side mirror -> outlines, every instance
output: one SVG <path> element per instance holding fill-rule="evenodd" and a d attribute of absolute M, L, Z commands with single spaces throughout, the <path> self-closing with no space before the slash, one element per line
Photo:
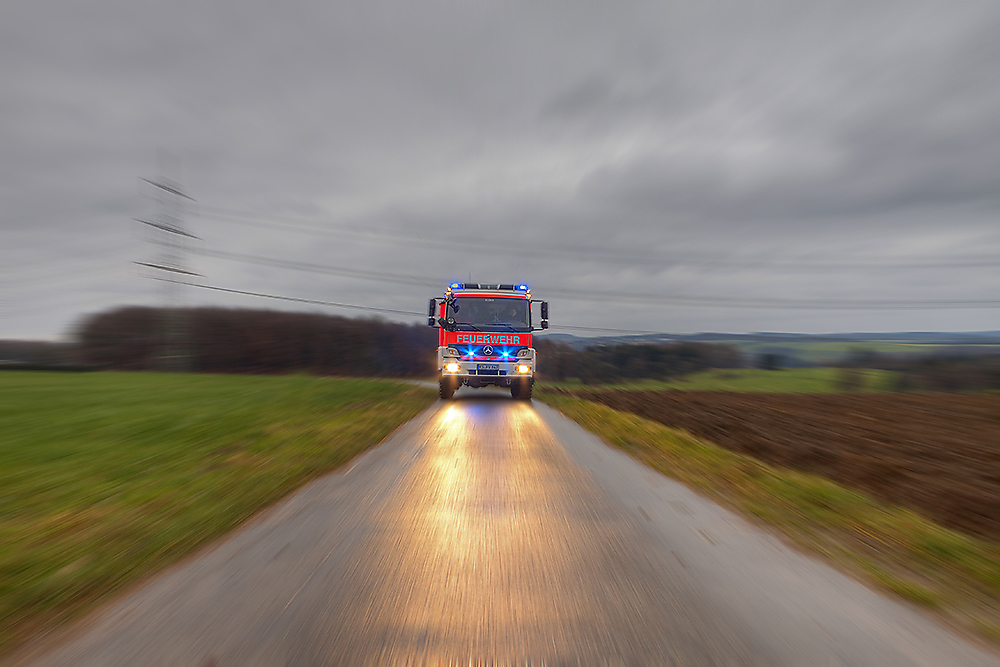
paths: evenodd
<path fill-rule="evenodd" d="M 446 320 L 446 324 L 448 329 L 451 330 L 455 330 L 456 320 L 454 317 L 448 317 Z"/>
<path fill-rule="evenodd" d="M 541 301 L 541 318 L 543 321 L 549 319 L 548 310 L 548 303 L 545 301 Z"/>
<path fill-rule="evenodd" d="M 437 323 L 435 317 L 437 307 L 437 303 L 435 299 L 431 298 L 429 302 L 428 313 L 428 320 L 427 322 L 428 326 L 434 327 Z"/>
<path fill-rule="evenodd" d="M 548 329 L 549 325 L 549 324 L 548 320 L 542 320 L 541 323 L 541 328 L 544 329 Z"/>

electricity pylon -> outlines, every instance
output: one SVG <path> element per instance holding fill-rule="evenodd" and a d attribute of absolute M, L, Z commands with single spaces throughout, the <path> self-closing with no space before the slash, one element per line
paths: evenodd
<path fill-rule="evenodd" d="M 184 227 L 184 214 L 187 203 L 196 201 L 186 194 L 178 182 L 166 176 L 161 175 L 153 179 L 141 178 L 144 182 L 153 187 L 156 209 L 149 219 L 135 219 L 147 227 L 147 240 L 154 245 L 156 250 L 151 261 L 134 263 L 153 269 L 155 273 L 149 277 L 162 281 L 163 289 L 163 316 L 158 344 L 158 357 L 155 364 L 162 371 L 185 372 L 191 370 L 190 338 L 187 323 L 181 305 L 181 286 L 178 282 L 185 277 L 195 277 L 200 275 L 190 270 L 186 261 L 191 241 L 199 239 Z M 164 157 L 161 153 L 161 172 Z"/>

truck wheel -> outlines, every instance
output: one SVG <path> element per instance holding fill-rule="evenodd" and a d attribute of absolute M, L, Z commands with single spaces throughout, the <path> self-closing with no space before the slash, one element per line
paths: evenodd
<path fill-rule="evenodd" d="M 446 400 L 451 399 L 456 389 L 453 379 L 449 377 L 441 377 L 439 381 L 439 394 L 441 399 Z"/>
<path fill-rule="evenodd" d="M 528 379 L 525 379 L 521 388 L 520 393 L 520 398 L 524 400 L 529 401 L 532 399 L 533 385 L 532 381 Z"/>
<path fill-rule="evenodd" d="M 532 394 L 532 385 L 529 379 L 523 378 L 512 383 L 511 388 L 511 395 L 514 400 L 531 400 Z"/>

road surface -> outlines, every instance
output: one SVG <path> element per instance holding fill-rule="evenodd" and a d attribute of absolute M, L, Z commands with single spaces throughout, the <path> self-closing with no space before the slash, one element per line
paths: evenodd
<path fill-rule="evenodd" d="M 174 569 L 110 607 L 59 646 L 30 662 L 42 666 L 105 666 L 520 665 L 582 665 L 941 666 L 1000 665 L 998 656 L 959 638 L 914 609 L 873 592 L 833 570 L 786 547 L 766 533 L 607 446 L 539 402 L 515 402 L 499 391 L 462 389 L 453 402 L 440 402 L 352 465 L 311 484 L 212 549 Z"/>

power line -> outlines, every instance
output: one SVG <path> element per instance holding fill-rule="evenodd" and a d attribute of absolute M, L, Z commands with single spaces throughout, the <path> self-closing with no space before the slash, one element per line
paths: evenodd
<path fill-rule="evenodd" d="M 615 328 L 595 327 L 586 327 L 554 324 L 549 326 L 549 329 L 560 329 L 586 331 L 616 333 L 666 335 L 670 336 L 673 335 L 665 332 L 648 330 L 642 330 Z"/>
<path fill-rule="evenodd" d="M 932 300 L 910 301 L 868 300 L 833 300 L 746 298 L 675 295 L 632 294 L 562 289 L 538 288 L 546 293 L 569 299 L 626 302 L 642 304 L 657 304 L 702 307 L 725 307 L 751 309 L 859 310 L 873 309 L 918 310 L 980 308 L 1000 308 L 1000 300 L 993 299 L 971 300 Z"/>
<path fill-rule="evenodd" d="M 490 243 L 491 253 L 525 257 L 579 259 L 583 256 L 632 264 L 727 266 L 737 268 L 761 268 L 795 270 L 894 270 L 940 268 L 967 268 L 1000 267 L 1000 257 L 993 255 L 964 256 L 924 261 L 831 261 L 815 260 L 793 261 L 772 258 L 762 259 L 744 259 L 690 252 L 679 255 L 652 255 L 630 251 L 612 252 L 592 247 L 527 248 Z M 417 245 L 439 249 L 445 247 L 481 251 L 485 241 L 467 241 L 451 238 L 429 238 L 395 232 L 390 234 L 369 230 L 361 230 L 338 223 L 322 227 L 290 223 L 284 218 L 277 218 L 213 207 L 202 208 L 214 214 L 213 218 L 236 224 L 244 224 L 322 236 L 343 236 L 367 237 L 374 241 L 407 245 Z"/>
<path fill-rule="evenodd" d="M 34 300 L 28 308 L 22 308 L 15 306 L 8 306 L 6 309 L 10 312 L 17 315 L 23 315 L 32 314 L 40 312 L 49 312 L 53 310 L 60 310 L 65 311 L 67 306 L 64 302 L 43 304 Z M 114 305 L 108 302 L 114 298 L 107 296 L 91 296 L 82 299 L 78 297 L 73 297 L 73 305 L 79 307 L 82 305 Z"/>
<path fill-rule="evenodd" d="M 573 300 L 638 303 L 701 307 L 722 307 L 771 310 L 778 309 L 801 310 L 866 310 L 870 309 L 911 310 L 1000 308 L 1000 300 L 991 299 L 977 300 L 929 300 L 911 301 L 834 299 L 822 301 L 807 299 L 745 298 L 680 295 L 663 295 L 540 287 L 535 285 L 539 291 Z M 223 251 L 200 249 L 196 253 L 226 259 L 286 268 L 301 271 L 342 275 L 359 279 L 427 287 L 441 286 L 442 280 L 428 277 L 420 277 L 317 264 Z"/>
<path fill-rule="evenodd" d="M 172 195 L 184 198 L 193 202 L 197 201 L 188 195 L 181 190 L 180 185 L 162 176 L 156 181 L 141 177 L 140 179 L 151 185 Z"/>
<path fill-rule="evenodd" d="M 165 265 L 150 263 L 135 261 L 134 263 L 138 265 L 178 274 L 200 277 L 205 277 L 200 274 L 180 269 Z"/>
<path fill-rule="evenodd" d="M 36 220 L 40 218 L 59 218 L 71 215 L 78 216 L 82 213 L 109 212 L 115 211 L 119 204 L 132 204 L 133 200 L 132 196 L 99 200 L 95 202 L 90 202 L 81 206 L 76 205 L 69 207 L 63 207 L 48 211 L 25 213 L 4 219 L 4 226 L 11 226 L 15 223 Z"/>
<path fill-rule="evenodd" d="M 317 300 L 262 293 L 174 280 L 152 276 L 146 276 L 155 280 L 209 290 L 285 301 L 375 312 L 423 317 L 427 314 L 421 312 L 383 308 Z M 591 327 L 555 324 L 548 328 L 552 329 L 646 335 L 672 335 L 661 331 L 603 327 Z M 993 301 L 977 307 L 1000 307 L 1000 301 Z"/>
<path fill-rule="evenodd" d="M 146 276 L 152 279 L 171 283 L 210 290 L 286 301 L 352 309 L 425 317 L 426 313 L 366 306 L 284 296 L 247 291 L 166 279 L 150 276 Z M 555 325 L 549 328 L 586 331 L 645 334 L 657 334 L 670 335 L 657 331 L 594 327 L 586 327 L 566 325 Z"/>
<path fill-rule="evenodd" d="M 159 230 L 197 240 L 201 240 L 200 238 L 183 230 L 178 227 L 168 224 L 160 223 L 138 218 L 134 218 L 134 220 L 141 223 Z"/>
<path fill-rule="evenodd" d="M 202 248 L 191 250 L 194 254 L 281 268 L 285 268 L 306 272 L 338 275 L 382 282 L 388 282 L 429 287 L 441 287 L 443 283 L 438 279 L 410 276 L 370 270 L 355 269 L 297 261 Z"/>
<path fill-rule="evenodd" d="M 426 313 L 374 307 L 317 300 L 254 292 L 221 287 L 160 278 L 151 276 L 146 276 L 154 280 L 221 292 L 239 294 L 279 300 L 360 310 L 420 316 L 426 316 Z"/>
<path fill-rule="evenodd" d="M 53 278 L 62 279 L 98 273 L 108 273 L 121 265 L 120 257 L 112 261 L 102 258 L 96 260 L 91 257 L 65 259 L 61 258 L 50 260 L 44 263 L 36 263 L 22 267 L 13 267 L 3 266 L 0 270 L 0 275 L 6 273 L 12 280 L 16 280 L 23 285 L 34 285 L 41 281 Z"/>

